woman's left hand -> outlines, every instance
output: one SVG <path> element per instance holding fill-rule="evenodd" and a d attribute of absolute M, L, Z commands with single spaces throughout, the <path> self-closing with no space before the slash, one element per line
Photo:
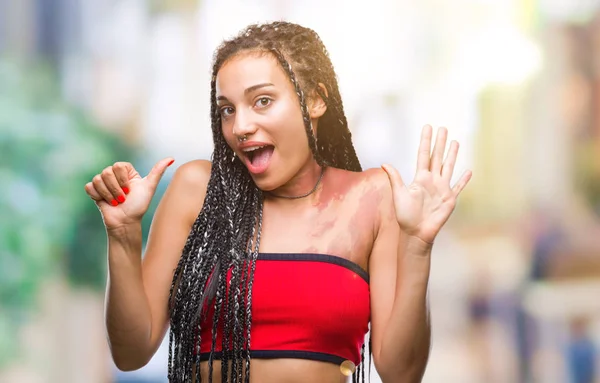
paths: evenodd
<path fill-rule="evenodd" d="M 453 174 L 459 146 L 457 141 L 451 141 L 447 156 L 444 160 L 447 136 L 447 129 L 441 127 L 437 133 L 435 145 L 431 152 L 432 132 L 431 126 L 426 125 L 422 131 L 418 154 L 416 175 L 410 185 L 405 185 L 398 171 L 388 164 L 382 166 L 388 175 L 391 184 L 396 216 L 400 228 L 408 235 L 419 239 L 427 243 L 432 244 L 435 238 L 454 210 L 457 198 L 469 181 L 472 175 L 471 171 L 465 171 L 456 184 L 452 188 L 450 182 Z"/>

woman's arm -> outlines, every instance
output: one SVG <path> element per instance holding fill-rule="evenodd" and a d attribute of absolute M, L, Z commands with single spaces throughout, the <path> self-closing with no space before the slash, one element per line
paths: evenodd
<path fill-rule="evenodd" d="M 125 371 L 138 369 L 144 366 L 153 356 L 160 344 L 168 327 L 168 298 L 174 271 L 181 256 L 181 252 L 194 222 L 202 207 L 210 174 L 210 162 L 198 160 L 187 163 L 178 168 L 159 205 L 153 218 L 146 250 L 142 261 L 141 253 L 142 242 L 141 223 L 136 223 L 113 230 L 107 230 L 108 240 L 108 264 L 109 268 L 106 295 L 105 317 L 108 339 L 113 359 L 118 368 Z"/>
<path fill-rule="evenodd" d="M 431 246 L 415 238 L 410 238 L 402 233 L 395 218 L 391 189 L 386 174 L 382 171 L 378 176 L 384 197 L 381 206 L 379 227 L 369 263 L 371 300 L 371 332 L 373 359 L 377 370 L 384 383 L 403 382 L 401 383 L 420 382 L 424 373 L 429 356 L 431 331 L 427 295 L 430 261 Z"/>
<path fill-rule="evenodd" d="M 454 210 L 458 196 L 470 180 L 472 173 L 466 170 L 454 186 L 450 185 L 459 148 L 458 142 L 451 141 L 446 157 L 447 130 L 440 127 L 432 150 L 432 128 L 427 124 L 422 131 L 417 160 L 417 171 L 411 184 L 404 183 L 399 173 L 389 165 L 382 166 L 389 183 L 384 187 L 380 178 L 378 183 L 384 196 L 379 213 L 379 229 L 370 261 L 372 268 L 372 321 L 376 363 L 385 382 L 420 382 L 424 373 L 430 348 L 430 324 L 426 298 L 430 266 L 431 244 Z"/>

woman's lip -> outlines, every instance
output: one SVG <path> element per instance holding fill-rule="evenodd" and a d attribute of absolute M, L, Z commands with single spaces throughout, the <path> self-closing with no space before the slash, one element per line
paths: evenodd
<path fill-rule="evenodd" d="M 271 146 L 275 146 L 272 144 L 267 142 L 253 141 L 244 141 L 238 144 L 238 149 L 242 151 L 247 148 L 259 146 L 266 146 L 270 145 Z"/>

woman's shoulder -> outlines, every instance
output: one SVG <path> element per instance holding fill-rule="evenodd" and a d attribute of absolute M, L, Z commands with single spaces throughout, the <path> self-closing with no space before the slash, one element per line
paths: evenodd
<path fill-rule="evenodd" d="M 364 170 L 360 173 L 364 180 L 374 186 L 381 188 L 388 188 L 390 185 L 388 177 L 386 172 L 380 167 L 376 168 L 371 168 Z"/>
<path fill-rule="evenodd" d="M 211 162 L 206 160 L 192 160 L 181 165 L 177 168 L 171 180 L 164 197 L 165 203 L 173 209 L 181 208 L 192 223 L 202 208 L 206 194 L 211 170 Z"/>
<path fill-rule="evenodd" d="M 194 188 L 196 191 L 199 188 L 206 188 L 207 185 L 210 178 L 210 174 L 212 165 L 210 161 L 201 159 L 197 159 L 185 163 L 177 168 L 173 177 L 172 182 L 174 184 Z"/>
<path fill-rule="evenodd" d="M 371 168 L 360 171 L 359 172 L 346 170 L 337 168 L 334 168 L 335 176 L 346 180 L 350 183 L 358 186 L 362 185 L 365 187 L 360 187 L 361 190 L 371 190 L 375 189 L 384 192 L 391 190 L 391 188 L 387 174 L 382 168 Z"/>
<path fill-rule="evenodd" d="M 372 168 L 357 172 L 334 168 L 332 174 L 333 183 L 336 190 L 336 194 L 344 196 L 343 200 L 356 206 L 362 206 L 366 204 L 376 212 L 388 211 L 393 202 L 391 185 L 386 172 L 381 168 Z"/>
<path fill-rule="evenodd" d="M 373 223 L 374 232 L 378 231 L 383 218 L 390 215 L 386 213 L 393 210 L 393 201 L 391 189 L 391 185 L 386 172 L 381 168 L 372 168 L 357 172 L 340 169 L 335 169 L 332 173 L 339 178 L 332 183 L 336 185 L 337 193 L 345 197 L 338 199 L 344 203 L 348 211 L 357 211 L 361 213 L 362 220 Z M 349 187 L 344 187 L 344 185 L 352 185 Z"/>

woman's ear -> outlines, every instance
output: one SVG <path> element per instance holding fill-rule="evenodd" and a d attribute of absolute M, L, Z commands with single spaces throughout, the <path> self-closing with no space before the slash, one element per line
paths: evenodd
<path fill-rule="evenodd" d="M 310 98 L 309 107 L 309 114 L 311 119 L 316 119 L 321 117 L 325 113 L 327 109 L 327 105 L 325 101 L 321 96 L 323 93 L 327 99 L 328 93 L 326 88 L 324 84 L 318 83 L 319 92 L 317 89 L 313 90 Z"/>

